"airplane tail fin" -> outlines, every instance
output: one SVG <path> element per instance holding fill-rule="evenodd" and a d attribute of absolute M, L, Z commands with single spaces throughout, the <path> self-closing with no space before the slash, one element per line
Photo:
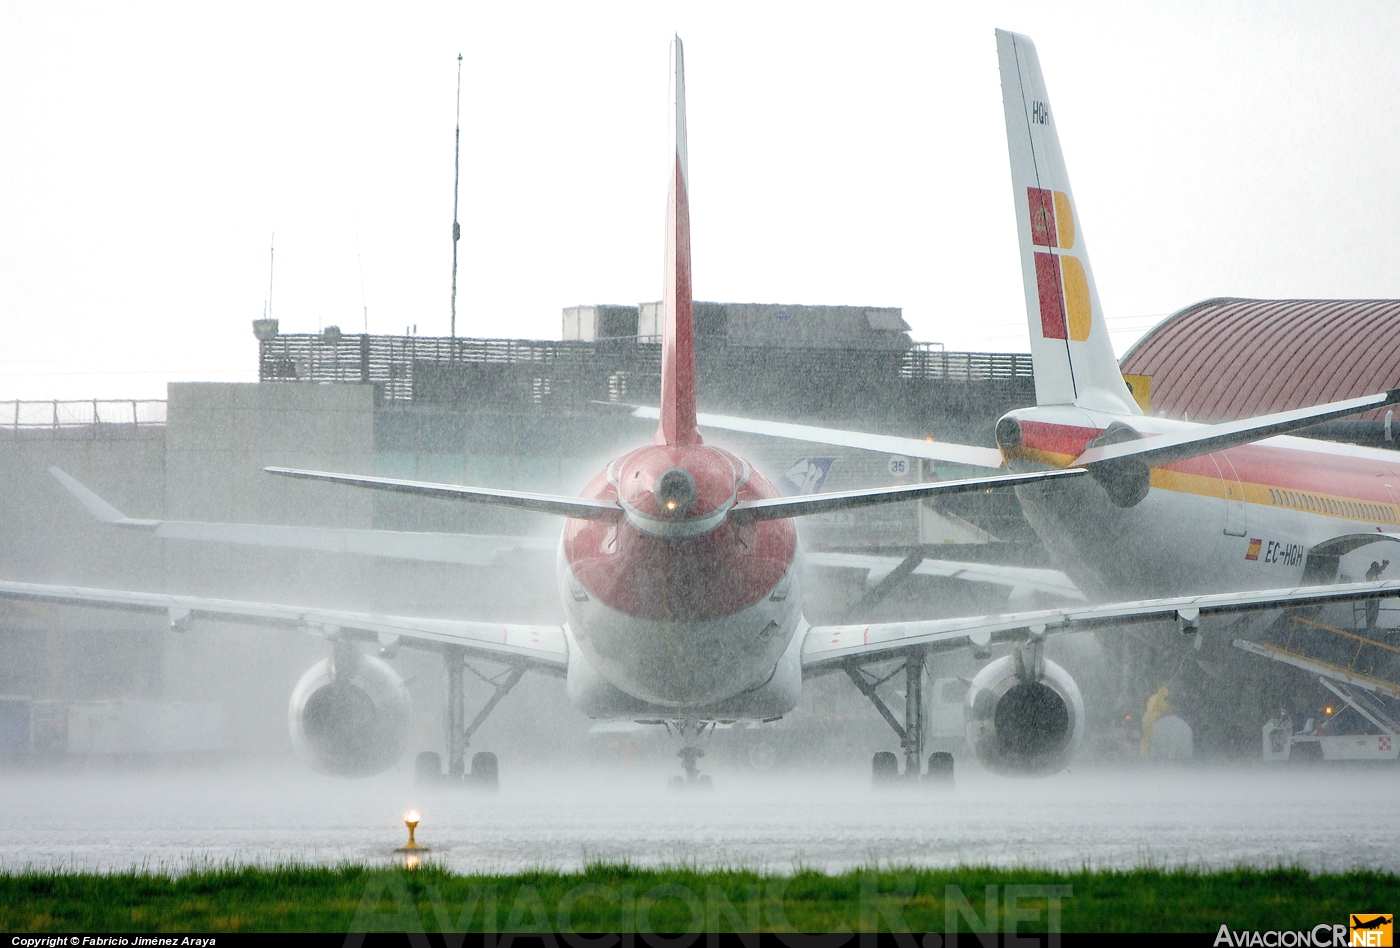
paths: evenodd
<path fill-rule="evenodd" d="M 696 422 L 694 340 L 688 189 L 688 173 L 683 46 L 677 35 L 672 45 L 671 113 L 675 147 L 667 207 L 664 288 L 664 314 L 661 380 L 660 422 L 655 443 L 675 446 L 702 443 Z"/>
<path fill-rule="evenodd" d="M 1027 36 L 1000 30 L 996 32 L 1019 242 L 1038 404 L 1066 404 L 1127 414 L 1142 414 L 1124 381 L 1110 341 L 1101 308 L 1034 44 Z"/>

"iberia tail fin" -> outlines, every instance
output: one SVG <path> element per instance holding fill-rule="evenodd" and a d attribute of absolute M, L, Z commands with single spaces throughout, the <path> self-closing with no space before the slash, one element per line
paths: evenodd
<path fill-rule="evenodd" d="M 1126 414 L 1141 414 L 1124 381 L 1114 355 L 1092 275 L 1081 224 L 1072 195 L 1035 47 L 1028 37 L 1000 30 L 996 31 L 1012 180 L 1038 404 L 1068 404 Z"/>
<path fill-rule="evenodd" d="M 664 287 L 664 318 L 662 348 L 660 421 L 655 441 L 659 444 L 676 445 L 698 444 L 702 441 L 696 425 L 694 341 L 688 190 L 688 170 L 683 50 L 681 39 L 676 35 L 672 47 L 673 73 L 671 92 L 671 112 L 675 146 L 667 209 Z"/>

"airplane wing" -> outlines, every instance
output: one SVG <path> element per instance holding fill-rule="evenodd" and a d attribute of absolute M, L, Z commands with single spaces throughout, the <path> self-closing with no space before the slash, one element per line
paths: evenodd
<path fill-rule="evenodd" d="M 995 469 L 1003 467 L 1003 457 L 998 449 L 903 437 L 882 435 L 781 422 L 765 421 L 713 414 L 699 413 L 696 417 L 698 426 L 852 448 Z M 659 408 L 633 407 L 632 416 L 641 419 L 655 420 L 659 418 Z"/>
<path fill-rule="evenodd" d="M 917 646 L 937 651 L 967 646 L 982 648 L 994 643 L 1021 643 L 1034 636 L 1095 630 L 1158 622 L 1173 622 L 1183 631 L 1194 631 L 1201 617 L 1320 605 L 1330 603 L 1395 597 L 1400 594 L 1400 580 L 1392 580 L 1169 598 L 962 618 L 855 625 L 812 626 L 806 634 L 802 654 L 804 675 L 836 670 L 849 660 L 868 661 L 892 658 Z"/>
<path fill-rule="evenodd" d="M 400 644 L 430 650 L 446 645 L 461 646 L 469 653 L 487 659 L 523 662 L 533 669 L 559 676 L 567 672 L 568 652 L 567 639 L 561 626 L 519 625 L 383 615 L 298 606 L 149 593 L 0 581 L 0 598 L 168 615 L 173 627 L 185 630 L 193 620 L 207 619 L 288 628 L 331 639 L 344 635 L 389 646 Z"/>
<path fill-rule="evenodd" d="M 1400 388 L 1386 392 L 1304 408 L 1202 427 L 1174 434 L 1160 435 L 1090 448 L 1072 463 L 1077 466 L 1091 466 L 1129 459 L 1150 466 L 1165 464 L 1249 443 L 1330 420 L 1400 402 Z"/>
<path fill-rule="evenodd" d="M 552 553 L 558 545 L 554 538 L 395 531 L 367 529 L 138 519 L 129 517 L 58 467 L 49 467 L 50 474 L 98 520 L 119 527 L 142 530 L 163 538 L 259 546 L 293 548 L 412 560 L 482 566 L 493 565 L 513 553 L 523 551 Z"/>
<path fill-rule="evenodd" d="M 956 579 L 1007 587 L 1029 589 L 1083 601 L 1084 595 L 1067 575 L 1058 570 L 956 561 L 930 558 L 922 561 L 912 570 L 912 574 Z M 867 570 L 869 574 L 866 582 L 873 584 L 897 568 L 904 561 L 899 557 L 841 553 L 806 553 L 805 558 L 808 565 L 823 568 Z"/>

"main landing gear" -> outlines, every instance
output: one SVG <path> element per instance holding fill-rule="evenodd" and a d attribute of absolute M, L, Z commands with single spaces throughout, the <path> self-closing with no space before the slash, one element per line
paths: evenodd
<path fill-rule="evenodd" d="M 484 674 L 466 662 L 466 650 L 459 646 L 445 646 L 443 656 L 448 684 L 446 719 L 448 766 L 444 775 L 439 754 L 430 750 L 418 754 L 415 763 L 415 778 L 418 785 L 458 784 L 494 792 L 499 788 L 497 756 L 490 752 L 479 752 L 472 755 L 470 771 L 466 770 L 466 754 L 470 739 L 498 704 L 522 678 L 526 670 L 525 665 L 514 665 L 494 676 Z M 493 694 L 469 724 L 465 722 L 465 674 L 467 670 L 493 688 Z"/>
<path fill-rule="evenodd" d="M 919 648 L 905 652 L 903 662 L 883 678 L 875 676 L 853 660 L 843 666 L 848 676 L 858 689 L 867 697 L 898 736 L 905 756 L 904 773 L 900 772 L 899 758 L 893 753 L 886 751 L 876 753 L 872 760 L 872 780 L 875 785 L 893 785 L 902 781 L 913 782 L 922 779 L 925 783 L 951 785 L 953 781 L 954 759 L 948 752 L 936 752 L 929 755 L 927 773 L 921 773 L 924 736 L 924 704 L 922 694 L 924 654 Z M 901 673 L 905 674 L 905 709 L 902 723 L 878 694 L 879 687 Z"/>

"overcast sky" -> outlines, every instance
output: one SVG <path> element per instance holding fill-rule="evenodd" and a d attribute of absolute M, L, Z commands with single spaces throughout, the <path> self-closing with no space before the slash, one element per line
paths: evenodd
<path fill-rule="evenodd" d="M 377 333 L 448 333 L 456 54 L 463 52 L 460 334 L 557 339 L 565 305 L 659 299 L 667 159 L 667 40 L 676 31 L 686 40 L 695 295 L 704 300 L 902 306 L 916 338 L 963 349 L 1027 349 L 993 27 L 1029 33 L 1039 50 L 1104 307 L 1121 341 L 1178 307 L 1214 295 L 1393 297 L 1400 285 L 1400 4 L 1356 3 L 964 4 L 668 3 L 218 4 L 130 4 L 4 1 L 0 41 L 0 398 L 162 397 L 166 380 L 255 381 L 256 349 L 250 326 L 268 300 L 268 240 L 277 232 L 273 314 L 290 333 L 334 325 Z"/>

